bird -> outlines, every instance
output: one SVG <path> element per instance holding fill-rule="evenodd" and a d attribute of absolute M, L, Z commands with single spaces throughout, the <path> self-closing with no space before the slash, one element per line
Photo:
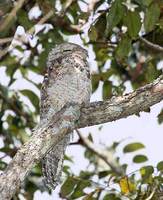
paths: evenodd
<path fill-rule="evenodd" d="M 91 85 L 90 72 L 89 65 L 87 60 L 88 56 L 88 52 L 84 48 L 79 45 L 72 43 L 65 42 L 57 45 L 50 51 L 48 56 L 47 63 L 47 73 L 45 73 L 43 82 L 41 90 L 41 94 L 40 117 L 41 123 L 47 122 L 50 118 L 50 117 L 58 112 L 65 106 L 71 103 L 79 104 L 88 103 L 90 102 L 91 89 Z M 42 167 L 43 179 L 46 186 L 51 189 L 54 190 L 61 181 L 61 177 L 63 166 L 64 157 L 66 148 L 70 141 L 72 133 L 68 133 L 57 145 L 52 146 L 46 154 L 42 159 Z"/>

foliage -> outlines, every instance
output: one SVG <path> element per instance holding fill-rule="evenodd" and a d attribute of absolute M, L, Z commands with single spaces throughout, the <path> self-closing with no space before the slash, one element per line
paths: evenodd
<path fill-rule="evenodd" d="M 45 71 L 46 61 L 48 53 L 52 47 L 59 43 L 69 40 L 71 36 L 79 36 L 84 47 L 92 47 L 98 69 L 92 75 L 92 89 L 94 93 L 97 90 L 100 80 L 103 84 L 102 92 L 104 100 L 110 98 L 114 95 L 120 95 L 126 90 L 125 83 L 129 81 L 133 89 L 135 89 L 147 83 L 152 81 L 162 73 L 161 69 L 157 67 L 162 58 L 162 52 L 154 48 L 149 48 L 147 44 L 138 39 L 140 35 L 144 38 L 152 43 L 163 46 L 163 4 L 161 0 L 133 0 L 95 1 L 92 11 L 88 9 L 88 4 L 94 1 L 72 1 L 70 6 L 66 7 L 67 0 L 48 0 L 44 1 L 36 0 L 27 0 L 7 24 L 4 29 L 0 31 L 0 69 L 4 69 L 8 80 L 7 84 L 1 82 L 0 87 L 0 139 L 4 142 L 4 146 L 0 150 L 0 170 L 4 170 L 7 165 L 7 160 L 12 159 L 19 147 L 30 137 L 31 131 L 38 122 L 39 110 L 39 97 L 37 92 L 40 88 L 40 82 L 31 78 L 30 74 L 43 75 Z M 116 199 L 144 199 L 153 194 L 152 199 L 158 199 L 163 192 L 163 179 L 162 175 L 163 169 L 163 162 L 159 162 L 156 168 L 152 166 L 146 166 L 135 172 L 129 175 L 121 176 L 117 174 L 109 166 L 105 167 L 100 165 L 98 156 L 80 143 L 85 149 L 85 157 L 93 168 L 93 172 L 89 170 L 80 172 L 79 176 L 72 173 L 69 166 L 64 166 L 64 173 L 67 177 L 62 185 L 59 196 L 66 199 L 76 199 L 80 197 L 86 200 L 105 199 L 103 200 Z M 20 193 L 27 199 L 32 199 L 35 191 L 38 190 L 45 191 L 46 189 L 40 180 L 41 174 L 40 165 L 37 165 L 28 177 Z M 0 2 L 0 30 L 7 18 L 13 7 L 17 5 L 14 1 L 9 0 Z M 140 149 L 145 148 L 143 144 L 136 142 L 126 145 L 123 150 L 123 153 L 133 153 Z M 133 154 L 133 163 L 143 163 L 148 160 L 147 156 L 139 153 L 138 155 Z M 28 83 L 30 83 L 32 87 L 19 88 L 13 89 L 20 77 Z M 34 6 L 38 6 L 41 12 L 38 16 L 31 18 L 29 14 Z M 121 163 L 119 158 L 114 155 L 116 161 L 125 174 L 128 166 L 126 163 Z M 112 143 L 114 144 L 105 150 L 114 153 L 120 143 Z M 18 25 L 24 27 L 26 34 L 22 36 L 16 32 Z M 163 118 L 163 109 L 158 116 L 158 122 L 162 124 Z M 12 48 L 8 49 L 11 40 L 2 40 L 15 36 L 12 44 Z M 47 18 L 50 11 L 54 11 L 54 14 Z M 39 25 L 42 18 L 45 24 Z M 113 78 L 119 81 L 115 84 Z M 35 29 L 40 25 L 40 30 Z M 71 163 L 71 158 L 67 158 Z"/>

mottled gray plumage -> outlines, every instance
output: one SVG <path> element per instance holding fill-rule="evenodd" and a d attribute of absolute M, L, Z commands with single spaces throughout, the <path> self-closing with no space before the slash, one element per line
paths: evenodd
<path fill-rule="evenodd" d="M 63 43 L 52 49 L 49 55 L 47 63 L 47 74 L 45 74 L 44 79 L 43 85 L 41 91 L 41 119 L 42 123 L 49 119 L 51 115 L 59 111 L 68 103 L 76 103 L 80 104 L 85 103 L 90 101 L 91 88 L 90 73 L 88 64 L 87 60 L 87 51 L 78 45 L 71 43 Z M 60 180 L 65 150 L 70 140 L 70 135 L 67 135 L 62 141 L 55 146 L 53 146 L 43 159 L 42 162 L 42 169 L 45 180 L 46 185 L 54 190 Z"/>

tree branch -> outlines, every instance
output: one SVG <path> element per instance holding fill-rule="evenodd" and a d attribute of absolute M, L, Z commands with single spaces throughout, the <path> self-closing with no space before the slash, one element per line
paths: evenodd
<path fill-rule="evenodd" d="M 69 106 L 65 107 L 54 116 L 53 115 L 49 122 L 40 122 L 39 126 L 35 129 L 32 136 L 30 140 L 22 146 L 8 166 L 4 173 L 0 175 L 0 199 L 7 200 L 11 199 L 21 185 L 21 183 L 26 177 L 30 171 L 33 166 L 40 161 L 52 145 L 56 145 L 65 135 L 73 130 L 75 126 L 75 122 L 79 117 L 79 106 Z"/>
<path fill-rule="evenodd" d="M 54 13 L 52 9 L 50 12 L 49 12 L 44 16 L 40 19 L 36 25 L 40 25 L 43 24 L 54 15 Z M 18 38 L 11 37 L 7 38 L 0 39 L 0 44 L 7 43 L 10 41 L 12 42 L 13 39 L 23 42 L 24 38 L 24 34 L 23 36 L 21 36 Z M 7 54 L 9 49 L 10 45 L 9 46 L 4 49 L 5 50 L 0 51 L 0 59 Z M 35 30 L 35 26 L 32 27 L 28 30 L 27 30 L 26 34 L 33 34 Z"/>
<path fill-rule="evenodd" d="M 3 93 L 5 93 L 7 89 L 6 87 L 0 84 L 0 97 L 7 105 L 8 103 L 9 108 L 10 108 L 14 111 L 16 115 L 24 117 L 24 118 L 28 123 L 33 124 L 34 124 L 32 121 L 32 120 L 28 113 L 23 110 L 22 108 L 18 108 L 16 105 L 16 101 L 13 100 L 16 100 L 10 97 L 9 99 L 9 97 L 4 95 Z"/>
<path fill-rule="evenodd" d="M 160 102 L 163 98 L 163 75 L 162 75 L 152 83 L 146 85 L 130 93 L 123 96 L 116 97 L 112 97 L 110 100 L 106 101 L 93 102 L 81 108 L 81 115 L 78 123 L 78 127 L 76 128 L 82 128 L 88 126 L 98 125 L 99 124 L 113 121 L 130 116 L 130 115 L 137 114 L 140 112 L 145 110 L 153 105 Z"/>
<path fill-rule="evenodd" d="M 52 145 L 56 145 L 64 136 L 74 129 L 112 121 L 132 115 L 144 110 L 155 104 L 159 102 L 163 99 L 163 75 L 156 80 L 152 83 L 146 85 L 133 92 L 123 96 L 119 97 L 115 97 L 108 101 L 104 102 L 98 102 L 90 103 L 89 105 L 83 106 L 80 110 L 81 113 L 79 118 L 79 106 L 68 106 L 53 116 L 49 122 L 43 122 L 41 121 L 39 126 L 35 128 L 33 135 L 29 141 L 22 146 L 13 159 L 9 164 L 7 168 L 1 176 L 0 174 L 0 199 L 6 200 L 11 198 L 15 193 L 30 171 L 33 166 L 45 155 Z M 78 121 L 75 123 L 76 119 Z"/>
<path fill-rule="evenodd" d="M 88 12 L 90 12 L 94 11 L 94 9 L 95 5 L 100 1 L 98 0 L 90 0 L 88 6 Z"/>
<path fill-rule="evenodd" d="M 9 37 L 5 38 L 0 38 L 0 45 L 11 42 L 13 39 L 13 37 Z"/>
<path fill-rule="evenodd" d="M 140 40 L 148 46 L 153 49 L 158 51 L 163 52 L 163 47 L 157 44 L 155 44 L 149 41 L 143 37 L 139 37 Z"/>
<path fill-rule="evenodd" d="M 16 4 L 15 6 L 9 14 L 5 19 L 3 23 L 1 24 L 0 29 L 1 32 L 6 28 L 11 21 L 12 19 L 13 21 L 13 17 L 14 19 L 18 11 L 23 5 L 25 1 L 26 0 L 19 0 Z"/>
<path fill-rule="evenodd" d="M 57 14 L 55 14 L 54 10 L 51 10 L 39 20 L 37 24 L 34 25 L 40 25 L 43 24 L 49 20 L 49 19 L 53 17 L 52 22 L 52 24 L 59 27 L 64 28 L 68 31 L 72 33 L 82 33 L 81 28 L 79 25 L 75 25 L 67 23 L 64 19 L 66 12 L 71 5 L 75 0 L 68 0 L 66 4 L 61 11 Z M 0 39 L 0 44 L 2 44 L 10 42 L 14 39 L 14 35 L 13 37 L 5 38 Z M 5 48 L 6 49 L 0 50 L 0 59 L 5 56 L 8 52 L 9 48 L 10 45 Z M 13 9 L 17 11 L 18 7 L 20 10 L 20 3 L 25 3 L 23 2 L 26 0 L 20 0 Z M 35 30 L 35 26 L 33 26 L 25 33 L 29 34 L 33 34 Z M 15 40 L 22 41 L 24 36 L 22 36 L 16 39 L 15 37 Z M 0 30 L 3 29 L 4 29 L 3 24 L 2 24 L 0 28 Z M 4 23 L 8 23 L 8 21 L 10 18 L 9 19 L 7 18 L 5 22 L 4 20 Z M 9 16 L 13 15 L 13 10 L 9 15 Z M 23 4 L 21 4 L 22 7 Z M 16 16 L 16 13 L 15 14 Z"/>
<path fill-rule="evenodd" d="M 154 195 L 156 191 L 157 188 L 156 185 L 151 193 L 145 200 L 151 200 Z"/>
<path fill-rule="evenodd" d="M 114 158 L 111 152 L 104 150 L 104 149 L 102 150 L 96 147 L 90 140 L 85 137 L 83 137 L 83 136 L 79 130 L 76 130 L 76 131 L 78 134 L 80 138 L 83 143 L 83 145 L 91 151 L 100 158 L 111 168 L 114 173 L 120 176 L 123 176 L 124 174 L 123 169 L 119 166 L 117 162 Z"/>

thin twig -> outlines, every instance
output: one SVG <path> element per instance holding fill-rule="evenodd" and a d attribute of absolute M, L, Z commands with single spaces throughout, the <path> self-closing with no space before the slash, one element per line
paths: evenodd
<path fill-rule="evenodd" d="M 35 26 L 38 25 L 42 25 L 43 24 L 54 15 L 54 11 L 52 10 L 49 12 L 39 20 L 39 21 Z M 35 29 L 35 28 L 33 25 L 33 27 L 28 30 L 27 33 L 29 34 L 33 34 Z"/>
<path fill-rule="evenodd" d="M 155 44 L 142 37 L 139 37 L 140 40 L 153 49 L 159 51 L 163 52 L 163 47 L 157 44 Z"/>
<path fill-rule="evenodd" d="M 46 15 L 42 17 L 36 25 L 40 25 L 44 23 L 50 18 L 53 16 L 54 12 L 52 11 L 50 11 L 50 12 L 46 14 Z M 4 49 L 5 50 L 0 51 L 0 59 L 8 53 L 8 48 L 9 50 L 10 44 L 9 46 Z M 33 34 L 35 30 L 34 26 L 28 30 L 27 33 L 28 34 Z M 15 38 L 15 40 L 19 41 L 23 41 L 23 37 L 25 36 L 22 36 L 18 38 Z M 12 41 L 14 38 L 15 37 L 10 37 L 8 40 Z M 5 39 L 2 39 L 2 43 L 3 41 Z M 1 39 L 0 42 L 1 44 Z"/>
<path fill-rule="evenodd" d="M 46 22 L 55 14 L 53 10 L 52 10 L 49 12 L 38 21 L 38 23 L 31 28 L 25 33 L 29 34 L 33 34 L 35 30 L 35 26 L 38 25 L 44 24 Z M 67 10 L 70 6 L 75 0 L 68 0 L 66 5 L 65 6 L 60 12 L 57 16 L 58 17 L 63 17 L 65 14 Z M 2 51 L 0 51 L 0 59 L 7 54 L 8 50 L 10 45 L 7 47 Z M 70 25 L 69 28 L 70 29 L 74 29 L 74 31 L 79 32 L 80 32 L 80 28 L 78 26 L 74 25 Z M 22 41 L 23 41 L 23 36 L 20 37 L 14 40 Z M 11 37 L 10 40 L 11 42 L 13 38 L 14 39 L 14 37 Z M 5 39 L 2 39 L 2 43 L 4 40 Z M 1 39 L 0 42 L 1 44 Z"/>
<path fill-rule="evenodd" d="M 151 200 L 154 195 L 156 191 L 157 187 L 154 187 L 154 188 L 150 195 L 148 195 L 150 196 L 145 199 L 146 200 Z"/>
<path fill-rule="evenodd" d="M 7 54 L 9 47 L 10 46 L 6 47 L 5 49 L 1 50 L 0 51 L 0 59 Z"/>
<path fill-rule="evenodd" d="M 93 11 L 94 11 L 94 9 L 95 5 L 101 0 L 90 0 L 89 3 L 88 7 L 88 11 L 89 13 Z"/>
<path fill-rule="evenodd" d="M 16 15 L 18 10 L 22 7 L 25 1 L 26 0 L 20 0 L 16 3 L 16 7 L 15 5 L 14 7 L 7 17 L 6 17 L 4 21 L 1 25 L 0 27 L 0 31 L 3 31 L 8 25 L 12 20 L 14 18 L 15 18 Z"/>
<path fill-rule="evenodd" d="M 60 16 L 64 16 L 68 9 L 72 4 L 72 3 L 76 1 L 77 0 L 67 0 L 64 7 L 63 8 L 60 13 Z"/>
<path fill-rule="evenodd" d="M 2 156 L 1 155 L 0 160 L 1 160 L 9 155 L 6 154 Z"/>
<path fill-rule="evenodd" d="M 116 174 L 120 176 L 124 175 L 123 171 L 116 161 L 113 157 L 112 153 L 111 152 L 99 149 L 88 139 L 81 134 L 79 130 L 76 129 L 76 131 L 78 135 L 82 141 L 84 146 L 86 147 L 100 158 L 113 170 Z"/>
<path fill-rule="evenodd" d="M 25 120 L 26 118 L 27 122 L 32 123 L 33 123 L 33 122 L 29 116 L 28 113 L 25 112 L 17 107 L 13 99 L 9 98 L 11 99 L 8 98 L 4 95 L 3 95 L 2 91 L 5 89 L 3 87 L 0 83 L 0 98 L 7 104 L 8 104 L 9 107 L 18 115 L 24 117 Z"/>
<path fill-rule="evenodd" d="M 11 42 L 13 39 L 13 37 L 9 37 L 5 38 L 0 38 L 0 45 Z"/>

